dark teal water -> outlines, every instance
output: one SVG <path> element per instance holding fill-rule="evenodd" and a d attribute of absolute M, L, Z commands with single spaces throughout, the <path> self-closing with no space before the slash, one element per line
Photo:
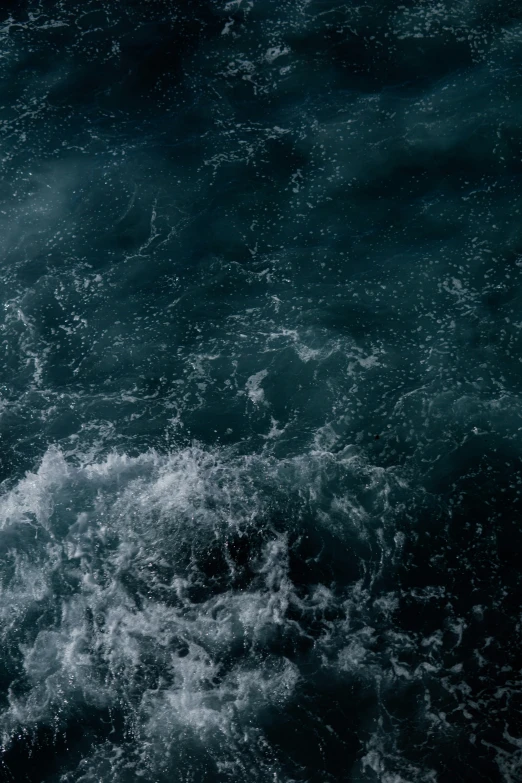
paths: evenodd
<path fill-rule="evenodd" d="M 521 467 L 522 463 L 522 7 L 513 0 L 371 0 L 366 3 L 302 0 L 3 1 L 0 17 L 0 358 L 0 781 L 43 783 L 458 783 L 522 781 Z"/>

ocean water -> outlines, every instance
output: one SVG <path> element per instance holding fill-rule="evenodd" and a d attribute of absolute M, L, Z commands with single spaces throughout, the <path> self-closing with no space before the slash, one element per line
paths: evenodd
<path fill-rule="evenodd" d="M 1 783 L 517 783 L 522 780 L 522 350 L 522 5 L 514 0 L 120 0 L 4 0 L 0 8 L 0 729 Z"/>

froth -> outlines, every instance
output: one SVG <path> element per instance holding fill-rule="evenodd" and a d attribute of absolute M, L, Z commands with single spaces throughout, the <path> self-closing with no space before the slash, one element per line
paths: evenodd
<path fill-rule="evenodd" d="M 181 736 L 216 745 L 215 756 L 224 764 L 227 756 L 218 744 L 242 736 L 258 737 L 265 709 L 279 709 L 296 694 L 300 680 L 298 663 L 283 651 L 302 640 L 314 641 L 305 625 L 337 600 L 327 586 L 315 583 L 306 593 L 297 589 L 290 575 L 291 526 L 307 508 L 310 488 L 335 514 L 350 515 L 356 506 L 343 505 L 323 492 L 329 481 L 347 469 L 330 454 L 279 462 L 195 447 L 167 455 L 151 452 L 135 457 L 113 453 L 98 461 L 50 448 L 39 466 L 0 498 L 2 537 L 13 566 L 4 570 L 4 597 L 16 622 L 3 624 L 5 645 L 17 647 L 24 688 L 11 688 L 0 718 L 5 748 L 22 728 L 25 732 L 47 724 L 61 730 L 85 710 L 122 712 L 129 731 L 152 753 L 170 753 Z M 287 517 L 269 522 L 277 495 L 286 498 Z M 357 528 L 365 521 L 362 512 L 351 515 Z M 23 541 L 23 553 L 11 544 Z"/>

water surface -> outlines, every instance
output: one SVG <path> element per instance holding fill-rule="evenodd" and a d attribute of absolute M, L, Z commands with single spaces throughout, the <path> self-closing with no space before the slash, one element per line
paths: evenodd
<path fill-rule="evenodd" d="M 522 315 L 522 12 L 515 0 L 372 0 L 364 4 L 331 0 L 53 1 L 4 2 L 0 22 L 0 203 L 0 716 L 2 781 L 41 783 L 269 783 L 514 783 L 522 777 L 521 547 Z"/>

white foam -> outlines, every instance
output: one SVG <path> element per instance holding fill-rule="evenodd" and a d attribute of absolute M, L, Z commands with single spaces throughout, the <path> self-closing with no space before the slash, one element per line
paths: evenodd
<path fill-rule="evenodd" d="M 35 473 L 29 472 L 12 491 L 0 497 L 0 530 L 8 525 L 21 524 L 33 525 L 38 524 L 45 528 L 48 524 L 53 511 L 54 499 L 57 490 L 62 487 L 69 477 L 69 468 L 62 453 L 55 449 L 48 449 L 39 467 Z"/>
<path fill-rule="evenodd" d="M 297 664 L 272 651 L 281 633 L 307 636 L 305 619 L 320 616 L 339 601 L 327 584 L 314 584 L 307 594 L 298 594 L 290 577 L 288 536 L 268 530 L 249 564 L 250 582 L 240 590 L 226 584 L 216 592 L 202 570 L 214 546 L 224 554 L 231 581 L 239 568 L 226 549 L 231 534 L 247 540 L 263 523 L 276 492 L 317 503 L 323 512 L 317 520 L 342 536 L 371 524 L 354 490 L 345 499 L 326 491 L 332 481 L 386 484 L 392 478 L 346 455 L 317 452 L 279 461 L 270 456 L 241 457 L 228 450 L 207 450 L 196 446 L 164 455 L 151 451 L 136 457 L 113 453 L 99 460 L 76 447 L 69 457 L 55 447 L 46 453 L 39 466 L 0 498 L 3 535 L 20 534 L 28 553 L 16 552 L 13 576 L 3 585 L 1 616 L 13 618 L 2 627 L 5 645 L 18 644 L 18 629 L 32 613 L 33 639 L 29 635 L 20 649 L 28 690 L 9 693 L 9 703 L 0 714 L 0 727 L 5 745 L 18 732 L 46 722 L 63 721 L 79 707 L 124 709 L 137 741 L 152 759 L 172 752 L 189 735 L 213 749 L 219 763 L 232 764 L 239 737 L 246 733 L 253 748 L 260 739 L 259 717 L 270 706 L 280 707 L 295 696 L 300 677 Z M 363 664 L 369 637 L 353 635 L 346 624 L 350 605 L 337 621 L 327 623 L 316 642 L 318 654 L 334 639 L 334 657 L 340 638 L 345 651 L 331 664 L 344 669 Z M 43 603 L 51 610 L 42 628 L 33 619 L 43 615 Z M 290 616 L 291 610 L 304 618 L 303 626 Z M 360 600 L 354 592 L 350 606 Z"/>
<path fill-rule="evenodd" d="M 257 405 L 266 403 L 264 396 L 264 391 L 261 385 L 263 381 L 268 375 L 268 371 L 265 369 L 249 377 L 246 383 L 249 398 Z"/>

